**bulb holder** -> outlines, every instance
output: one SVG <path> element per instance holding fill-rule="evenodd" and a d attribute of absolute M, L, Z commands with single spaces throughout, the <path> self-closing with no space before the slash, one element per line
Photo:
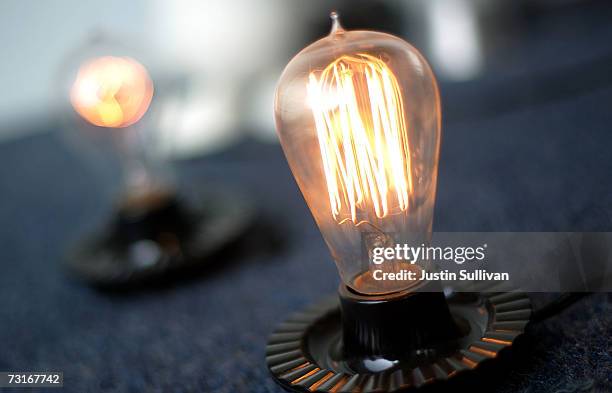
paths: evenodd
<path fill-rule="evenodd" d="M 292 316 L 270 336 L 266 353 L 267 365 L 274 379 L 288 392 L 397 392 L 424 387 L 471 373 L 484 363 L 492 362 L 523 333 L 531 314 L 531 302 L 524 293 L 457 293 L 447 298 L 442 292 L 432 292 L 435 283 L 426 282 L 409 291 L 373 296 L 358 294 L 342 284 L 339 289 L 339 296 L 334 296 Z"/>
<path fill-rule="evenodd" d="M 358 294 L 344 284 L 339 287 L 339 295 L 342 325 L 342 338 L 344 357 L 358 361 L 364 358 L 382 357 L 394 360 L 400 360 L 412 357 L 417 351 L 438 349 L 441 343 L 446 343 L 461 336 L 460 328 L 451 315 L 444 293 L 433 291 L 439 288 L 434 282 L 422 282 L 416 288 L 394 293 L 374 296 Z"/>
<path fill-rule="evenodd" d="M 124 200 L 108 219 L 108 224 L 78 242 L 69 251 L 64 265 L 71 275 L 96 287 L 126 289 L 157 282 L 162 282 L 171 277 L 207 265 L 212 256 L 243 238 L 255 221 L 255 208 L 246 200 L 240 197 L 240 193 L 218 189 L 214 191 L 183 193 L 167 191 Z"/>

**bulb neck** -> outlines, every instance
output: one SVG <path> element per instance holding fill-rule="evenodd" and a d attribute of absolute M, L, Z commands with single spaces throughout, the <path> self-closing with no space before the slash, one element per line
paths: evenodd
<path fill-rule="evenodd" d="M 387 359 L 398 360 L 409 358 L 416 352 L 439 349 L 440 345 L 460 336 L 461 332 L 451 315 L 444 295 L 435 282 L 422 282 L 417 288 L 383 295 L 368 295 L 358 294 L 345 285 L 340 285 L 339 292 L 342 320 L 342 346 L 343 356 L 348 359 L 358 359 L 382 357 Z"/>

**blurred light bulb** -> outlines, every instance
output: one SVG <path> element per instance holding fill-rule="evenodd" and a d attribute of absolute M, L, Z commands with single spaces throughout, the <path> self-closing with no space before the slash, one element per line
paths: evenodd
<path fill-rule="evenodd" d="M 66 91 L 62 101 L 69 107 L 61 107 L 65 124 L 63 134 L 76 152 L 82 155 L 86 162 L 94 166 L 100 177 L 105 176 L 109 195 L 123 203 L 131 204 L 130 199 L 149 201 L 152 193 L 168 194 L 172 186 L 168 167 L 157 154 L 160 149 L 159 127 L 155 119 L 153 104 L 154 84 L 147 69 L 141 61 L 144 56 L 139 56 L 139 51 L 127 47 L 99 32 L 94 34 L 68 55 L 62 71 L 61 88 Z"/>
<path fill-rule="evenodd" d="M 144 66 L 132 58 L 125 56 L 110 56 L 106 55 L 89 59 L 81 64 L 77 72 L 70 89 L 70 102 L 76 112 L 89 123 L 95 126 L 114 129 L 124 128 L 135 125 L 147 111 L 151 103 L 153 92 L 153 84 Z M 128 132 L 123 132 L 116 136 L 123 157 L 125 176 L 126 198 L 136 198 L 140 200 L 159 187 L 158 181 L 144 155 L 144 142 L 137 129 L 133 129 Z"/>
<path fill-rule="evenodd" d="M 150 105 L 153 94 L 153 85 L 145 68 L 139 62 L 127 57 L 105 56 L 88 61 L 80 67 L 70 92 L 70 100 L 73 107 L 78 114 L 93 125 L 104 127 L 121 128 L 129 126 L 137 122 L 145 113 Z"/>
<path fill-rule="evenodd" d="M 333 25 L 331 34 L 305 48 L 287 65 L 278 84 L 275 100 L 275 115 L 277 132 L 290 167 L 336 263 L 344 283 L 358 292 L 368 294 L 387 293 L 407 288 L 417 282 L 376 280 L 373 271 L 398 272 L 404 269 L 419 269 L 403 260 L 390 261 L 378 266 L 371 263 L 372 251 L 378 247 L 393 247 L 397 244 L 421 245 L 430 241 L 436 185 L 440 132 L 440 102 L 435 78 L 428 64 L 416 49 L 397 37 L 373 31 L 345 31 L 340 25 L 336 14 L 332 13 Z"/>

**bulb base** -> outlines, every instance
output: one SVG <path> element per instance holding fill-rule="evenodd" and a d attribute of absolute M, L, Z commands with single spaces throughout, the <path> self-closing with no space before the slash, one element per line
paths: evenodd
<path fill-rule="evenodd" d="M 497 363 L 500 356 L 523 333 L 531 314 L 530 299 L 523 293 L 469 294 L 456 294 L 447 298 L 440 292 L 397 293 L 374 297 L 357 294 L 346 287 L 340 287 L 339 294 L 292 316 L 273 333 L 269 340 L 266 360 L 273 379 L 290 392 L 345 392 L 360 391 L 397 392 L 421 387 L 444 381 L 466 381 L 460 375 L 478 375 L 474 370 L 482 369 L 484 364 Z"/>
<path fill-rule="evenodd" d="M 441 350 L 448 343 L 465 333 L 466 327 L 460 328 L 460 321 L 455 321 L 450 312 L 448 304 L 443 293 L 436 291 L 438 287 L 435 282 L 421 282 L 418 286 L 404 291 L 375 296 L 358 294 L 345 285 L 339 286 L 339 294 L 342 325 L 342 338 L 344 357 L 358 361 L 363 358 L 376 357 L 399 360 L 412 358 L 417 351 L 432 351 Z"/>
<path fill-rule="evenodd" d="M 170 191 L 142 196 L 137 199 L 123 200 L 109 218 L 108 224 L 79 241 L 68 252 L 64 265 L 71 275 L 95 287 L 107 289 L 132 289 L 144 285 L 166 282 L 173 278 L 206 266 L 212 256 L 242 239 L 255 222 L 255 211 L 253 206 L 238 193 L 227 190 L 217 190 L 204 192 L 178 193 Z"/>

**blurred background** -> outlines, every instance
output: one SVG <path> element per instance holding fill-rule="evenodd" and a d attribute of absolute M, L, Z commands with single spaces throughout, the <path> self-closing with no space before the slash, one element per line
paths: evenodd
<path fill-rule="evenodd" d="M 518 106 L 555 98 L 581 90 L 600 88 L 608 82 L 606 75 L 581 75 L 593 67 L 604 66 L 609 58 L 609 8 L 605 1 L 579 0 L 493 1 L 469 0 L 411 1 L 254 1 L 139 0 L 129 2 L 110 0 L 103 2 L 60 1 L 46 4 L 9 0 L 2 2 L 0 32 L 5 39 L 0 67 L 0 83 L 5 93 L 0 98 L 0 139 L 4 140 L 46 130 L 39 126 L 58 112 L 70 109 L 59 107 L 57 78 L 67 58 L 95 34 L 103 33 L 120 45 L 133 48 L 137 58 L 149 67 L 158 88 L 157 104 L 161 112 L 159 125 L 167 135 L 167 147 L 179 156 L 195 154 L 224 146 L 248 134 L 259 139 L 274 141 L 271 105 L 275 83 L 288 60 L 307 44 L 327 33 L 330 27 L 328 15 L 330 9 L 338 9 L 347 28 L 379 29 L 403 37 L 420 49 L 430 61 L 441 83 L 447 120 L 465 120 L 471 116 L 509 111 Z M 455 90 L 474 95 L 468 100 L 453 101 Z M 476 86 L 484 88 L 478 93 L 473 91 Z"/>
<path fill-rule="evenodd" d="M 376 29 L 403 37 L 423 52 L 439 79 L 443 114 L 442 140 L 434 231 L 612 231 L 612 110 L 612 3 L 606 0 L 436 0 L 408 1 L 237 0 L 31 1 L 3 0 L 0 4 L 0 223 L 0 370 L 64 370 L 67 391 L 146 391 L 281 392 L 268 376 L 263 360 L 266 337 L 287 314 L 337 289 L 336 269 L 292 178 L 274 132 L 272 105 L 275 85 L 285 64 L 302 48 L 330 31 L 329 11 L 338 9 L 345 29 Z M 96 149 L 75 149 L 64 135 L 73 126 L 64 77 L 74 58 L 100 35 L 146 65 L 156 86 L 146 125 L 156 136 L 158 153 L 175 162 L 178 186 L 237 186 L 282 237 L 283 246 L 260 249 L 250 242 L 213 262 L 218 269 L 205 277 L 155 291 L 126 295 L 100 293 L 68 279 L 60 268 L 68 244 L 101 218 L 110 202 L 109 182 L 100 168 L 114 163 L 92 164 Z M 530 352 L 491 392 L 575 390 L 579 386 L 610 386 L 610 333 L 611 296 L 597 293 L 561 317 L 536 327 L 530 334 Z"/>

